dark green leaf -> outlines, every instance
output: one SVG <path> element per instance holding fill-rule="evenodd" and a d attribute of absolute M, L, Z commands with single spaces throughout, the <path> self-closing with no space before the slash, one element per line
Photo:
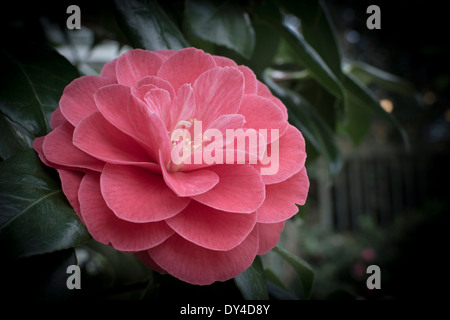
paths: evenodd
<path fill-rule="evenodd" d="M 414 87 L 411 83 L 406 80 L 370 65 L 360 62 L 354 62 L 345 67 L 347 72 L 352 75 L 364 85 L 376 84 L 388 90 L 391 90 L 400 93 L 411 95 L 415 93 Z"/>
<path fill-rule="evenodd" d="M 245 271 L 240 275 L 234 278 L 234 280 L 241 293 L 246 300 L 266 300 L 269 298 L 268 295 L 267 286 L 264 274 L 262 263 L 260 257 L 257 256 L 254 261 L 252 265 Z"/>
<path fill-rule="evenodd" d="M 309 298 L 311 294 L 313 286 L 314 278 L 314 273 L 312 269 L 307 262 L 300 258 L 292 254 L 286 250 L 277 246 L 272 250 L 275 252 L 288 262 L 294 269 L 298 276 L 302 284 L 302 288 L 303 292 L 305 298 Z"/>
<path fill-rule="evenodd" d="M 332 131 L 320 116 L 309 104 L 309 103 L 297 94 L 274 83 L 267 75 L 264 79 L 265 82 L 274 93 L 277 96 L 281 99 L 288 109 L 290 121 L 301 131 L 307 141 L 312 144 L 319 153 L 323 156 L 327 163 L 330 174 L 335 177 L 342 167 L 342 158 L 341 153 L 336 142 Z"/>
<path fill-rule="evenodd" d="M 279 33 L 291 48 L 298 63 L 308 70 L 312 76 L 319 83 L 332 94 L 343 101 L 344 95 L 342 86 L 339 80 L 317 52 L 314 49 L 303 37 L 298 31 L 293 29 L 282 21 L 282 16 L 280 13 L 280 9 L 271 2 L 265 2 L 265 5 L 255 5 L 251 8 L 259 21 L 272 25 Z"/>
<path fill-rule="evenodd" d="M 185 20 L 188 28 L 192 34 L 201 39 L 209 41 L 226 47 L 236 51 L 246 58 L 250 58 L 253 52 L 255 44 L 255 32 L 247 12 L 242 9 L 237 3 L 228 1 L 218 2 L 220 1 L 192 0 L 187 0 L 185 4 Z"/>
<path fill-rule="evenodd" d="M 90 238 L 86 229 L 68 203 L 58 183 L 49 174 L 32 149 L 19 153 L 0 164 L 0 247 L 4 258 L 16 258 L 51 252 L 72 247 L 86 241 Z"/>
<path fill-rule="evenodd" d="M 265 278 L 266 278 L 269 295 L 270 299 L 283 300 L 298 300 L 298 297 L 294 296 L 281 280 L 271 269 L 267 268 L 264 271 Z"/>
<path fill-rule="evenodd" d="M 171 49 L 176 50 L 189 46 L 186 40 L 176 24 L 171 19 L 155 0 L 137 0 L 123 1 L 115 0 L 114 2 L 117 10 L 118 20 L 120 26 L 133 47 L 151 50 Z"/>
<path fill-rule="evenodd" d="M 320 85 L 314 78 L 308 77 L 308 78 L 297 80 L 295 87 L 295 92 L 305 99 L 318 113 L 325 122 L 331 129 L 333 131 L 335 130 L 338 117 L 340 109 L 335 105 L 341 100 L 338 100 Z"/>
<path fill-rule="evenodd" d="M 281 4 L 285 10 L 295 15 L 301 19 L 301 31 L 304 38 L 313 49 L 318 53 L 334 74 L 340 80 L 342 72 L 341 67 L 341 55 L 337 40 L 336 32 L 330 16 L 327 11 L 325 6 L 322 1 L 315 0 L 311 1 L 300 1 L 282 0 Z"/>
<path fill-rule="evenodd" d="M 21 151 L 27 150 L 31 147 L 32 143 L 31 137 L 30 137 L 28 132 L 22 127 L 13 122 L 3 115 L 0 115 L 0 158 L 6 159 L 12 156 Z"/>
<path fill-rule="evenodd" d="M 343 91 L 341 83 L 321 57 L 319 55 L 298 32 L 294 31 L 289 26 L 283 25 L 280 28 L 280 32 L 293 49 L 300 63 L 309 70 L 311 74 L 316 80 L 318 82 L 332 94 L 341 99 L 344 97 Z"/>
<path fill-rule="evenodd" d="M 272 64 L 274 57 L 278 50 L 280 39 L 278 32 L 271 26 L 266 24 L 260 23 L 254 23 L 254 27 L 256 36 L 255 48 L 252 55 L 246 64 L 249 67 L 254 71 L 257 76 L 261 76 L 266 68 Z"/>
<path fill-rule="evenodd" d="M 362 84 L 351 75 L 346 73 L 343 78 L 343 82 L 346 92 L 349 97 L 348 104 L 347 105 L 354 108 L 358 105 L 360 108 L 364 108 L 368 111 L 362 111 L 358 114 L 369 113 L 376 117 L 380 118 L 381 120 L 385 120 L 391 123 L 398 132 L 406 148 L 409 149 L 409 140 L 407 135 L 403 128 L 393 116 L 382 108 L 378 100 L 369 89 Z M 355 119 L 350 118 L 348 121 L 354 120 L 358 121 L 356 117 Z M 349 110 L 350 114 L 353 110 Z M 346 124 L 351 126 L 353 124 Z"/>
<path fill-rule="evenodd" d="M 8 158 L 17 152 L 30 148 L 35 137 L 44 135 L 50 131 L 50 118 L 52 113 L 58 106 L 59 100 L 66 85 L 79 75 L 77 70 L 63 57 L 51 48 L 40 45 L 33 45 L 26 43 L 6 49 L 2 49 L 0 55 L 0 62 L 2 73 L 0 80 L 0 101 L 2 141 L 0 145 L 0 156 L 4 159 Z M 32 50 L 33 54 L 29 54 Z"/>
<path fill-rule="evenodd" d="M 354 97 L 351 93 L 348 93 L 346 99 L 345 109 L 346 118 L 343 124 L 343 128 L 349 135 L 352 140 L 354 145 L 357 146 L 361 143 L 370 131 L 370 129 L 372 118 L 372 112 L 360 104 L 359 100 Z"/>

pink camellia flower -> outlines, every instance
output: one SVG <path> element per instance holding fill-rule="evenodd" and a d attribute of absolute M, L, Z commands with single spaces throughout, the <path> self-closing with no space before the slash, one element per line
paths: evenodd
<path fill-rule="evenodd" d="M 296 128 L 288 124 L 286 108 L 255 76 L 250 69 L 224 57 L 214 56 L 192 47 L 177 51 L 167 50 L 158 51 L 132 50 L 105 65 L 99 76 L 84 76 L 76 79 L 66 87 L 51 120 L 52 133 L 34 140 L 34 148 L 44 163 L 58 170 L 66 197 L 94 239 L 122 251 L 133 253 L 153 270 L 170 274 L 188 283 L 204 285 L 233 278 L 247 269 L 257 255 L 265 254 L 276 245 L 286 220 L 293 216 L 305 202 L 309 187 L 309 182 L 304 165 L 306 157 L 304 139 Z M 258 146 L 233 142 L 251 140 L 252 133 Z M 236 133 L 230 139 L 228 132 Z"/>

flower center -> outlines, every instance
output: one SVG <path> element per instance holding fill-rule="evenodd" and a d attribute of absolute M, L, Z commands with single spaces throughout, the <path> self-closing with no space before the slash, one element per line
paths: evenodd
<path fill-rule="evenodd" d="M 205 149 L 203 143 L 208 137 L 203 134 L 201 122 L 194 118 L 187 120 L 180 120 L 175 126 L 170 135 L 171 142 L 172 146 L 171 159 L 167 166 L 167 170 L 172 171 L 180 171 L 185 163 L 191 164 L 191 157 L 196 151 Z"/>

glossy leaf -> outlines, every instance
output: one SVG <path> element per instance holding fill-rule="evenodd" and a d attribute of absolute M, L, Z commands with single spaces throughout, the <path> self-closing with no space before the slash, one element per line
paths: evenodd
<path fill-rule="evenodd" d="M 323 156 L 327 163 L 330 174 L 335 177 L 342 167 L 342 156 L 332 131 L 316 111 L 311 107 L 307 101 L 297 94 L 274 83 L 271 79 L 266 76 L 264 79 L 265 82 L 273 92 L 277 96 L 281 99 L 288 109 L 289 115 L 289 119 L 302 133 L 307 141 L 314 146 L 317 151 Z"/>
<path fill-rule="evenodd" d="M 189 30 L 197 37 L 226 47 L 236 51 L 248 59 L 252 55 L 255 44 L 255 32 L 249 17 L 248 13 L 241 8 L 238 3 L 226 1 L 187 0 L 185 4 L 185 21 Z"/>
<path fill-rule="evenodd" d="M 313 77 L 332 94 L 339 98 L 343 98 L 343 91 L 341 83 L 321 57 L 319 55 L 298 32 L 293 30 L 288 26 L 284 25 L 280 27 L 280 32 L 293 49 L 301 64 L 308 69 Z"/>
<path fill-rule="evenodd" d="M 114 0 L 117 11 L 118 21 L 121 28 L 133 47 L 151 50 L 171 49 L 176 50 L 189 46 L 189 45 L 178 27 L 155 0 L 138 0 L 124 1 Z"/>
<path fill-rule="evenodd" d="M 345 74 L 343 78 L 343 83 L 346 91 L 349 96 L 351 103 L 359 105 L 360 108 L 365 108 L 368 112 L 374 116 L 387 121 L 392 124 L 399 134 L 406 148 L 409 149 L 409 140 L 407 135 L 404 129 L 398 122 L 395 117 L 385 111 L 381 106 L 378 100 L 370 90 L 362 84 L 350 74 Z"/>
<path fill-rule="evenodd" d="M 334 25 L 323 2 L 318 0 L 306 1 L 299 1 L 283 0 L 279 2 L 285 10 L 295 15 L 301 19 L 301 31 L 304 38 L 312 48 L 316 51 L 338 79 L 340 79 L 342 73 L 341 66 L 341 53 L 338 44 Z"/>
<path fill-rule="evenodd" d="M 314 273 L 312 269 L 308 263 L 302 259 L 294 255 L 283 248 L 277 246 L 272 250 L 279 255 L 293 267 L 299 278 L 301 282 L 304 296 L 306 299 L 310 297 L 312 291 L 314 279 Z"/>
<path fill-rule="evenodd" d="M 376 84 L 388 90 L 391 90 L 395 92 L 411 95 L 415 93 L 413 85 L 406 80 L 402 78 L 397 76 L 375 67 L 362 62 L 354 62 L 345 66 L 346 72 L 350 74 L 363 84 L 367 86 L 367 85 Z"/>
<path fill-rule="evenodd" d="M 315 50 L 304 38 L 299 32 L 300 31 L 294 29 L 283 20 L 283 15 L 280 11 L 280 8 L 273 3 L 268 2 L 263 5 L 255 5 L 252 7 L 252 11 L 259 21 L 269 24 L 278 31 L 281 36 L 291 48 L 294 55 L 298 63 L 308 70 L 314 79 L 318 82 L 332 94 L 340 99 L 344 98 L 343 88 L 339 80 L 333 72 Z"/>
<path fill-rule="evenodd" d="M 257 76 L 261 76 L 265 69 L 271 65 L 274 57 L 278 50 L 280 39 L 278 32 L 271 26 L 266 24 L 260 23 L 254 23 L 254 28 L 256 37 L 255 48 L 252 56 L 244 63 L 254 71 Z"/>
<path fill-rule="evenodd" d="M 1 50 L 0 56 L 0 65 L 2 72 L 0 83 L 1 90 L 0 95 L 1 127 L 2 141 L 0 145 L 0 156 L 5 160 L 17 152 L 29 149 L 35 137 L 44 135 L 51 130 L 49 123 L 52 112 L 58 107 L 59 100 L 66 85 L 79 75 L 77 70 L 63 57 L 54 50 L 46 46 L 23 43 L 17 46 Z M 33 54 L 29 54 L 32 50 Z"/>
<path fill-rule="evenodd" d="M 28 150 L 20 153 L 0 163 L 0 245 L 3 258 L 12 258 L 25 257 L 54 251 L 72 247 L 86 241 L 90 238 L 86 229 L 68 203 L 57 181 L 50 175 L 33 150 Z"/>
<path fill-rule="evenodd" d="M 343 128 L 348 134 L 352 140 L 353 144 L 357 146 L 361 144 L 370 131 L 371 124 L 372 120 L 372 112 L 367 108 L 361 105 L 360 101 L 352 94 L 348 93 L 345 105 L 346 111 L 345 109 L 346 118 L 343 124 Z"/>
<path fill-rule="evenodd" d="M 238 276 L 234 278 L 234 280 L 242 295 L 246 300 L 268 300 L 268 294 L 266 281 L 264 276 L 264 272 L 262 264 L 260 257 L 256 257 L 253 263 L 248 269 Z"/>

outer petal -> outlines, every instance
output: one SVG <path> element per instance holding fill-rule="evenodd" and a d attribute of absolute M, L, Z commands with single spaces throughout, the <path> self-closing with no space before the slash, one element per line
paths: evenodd
<path fill-rule="evenodd" d="M 96 171 L 101 171 L 104 165 L 104 162 L 93 157 L 74 146 L 72 141 L 74 127 L 67 122 L 65 124 L 56 128 L 46 136 L 42 146 L 43 152 L 47 160 L 58 165 L 83 169 L 88 169 Z"/>
<path fill-rule="evenodd" d="M 80 211 L 80 206 L 78 196 L 79 187 L 83 177 L 86 174 L 80 171 L 58 169 L 59 176 L 61 181 L 62 189 L 67 199 L 72 207 L 80 218 L 83 221 Z"/>
<path fill-rule="evenodd" d="M 64 116 L 72 125 L 77 126 L 80 121 L 93 113 L 98 111 L 94 98 L 95 92 L 100 88 L 107 85 L 113 84 L 114 80 L 110 78 L 102 78 L 95 76 L 83 76 L 72 81 L 64 90 L 61 98 L 59 104 L 61 112 Z"/>
<path fill-rule="evenodd" d="M 252 128 L 256 130 L 265 129 L 267 130 L 267 141 L 271 142 L 283 135 L 287 128 L 288 124 L 283 114 L 277 106 L 273 102 L 266 98 L 254 95 L 244 95 L 240 106 L 239 113 L 245 116 L 246 123 L 245 128 Z M 278 134 L 275 136 L 270 135 L 272 130 L 277 130 Z"/>
<path fill-rule="evenodd" d="M 63 124 L 67 121 L 63 114 L 61 113 L 61 109 L 58 107 L 52 114 L 51 116 L 50 123 L 51 128 L 54 129 L 59 126 Z"/>
<path fill-rule="evenodd" d="M 281 138 L 278 140 L 278 160 L 277 157 L 272 155 L 269 159 L 266 154 L 262 160 L 267 162 L 264 165 L 260 163 L 254 166 L 261 174 L 264 184 L 274 184 L 285 180 L 301 170 L 304 166 L 306 158 L 305 145 L 305 141 L 302 134 L 293 125 L 289 125 L 286 131 Z M 264 174 L 262 170 L 263 168 L 267 169 L 271 167 L 278 167 L 276 174 Z M 268 149 L 274 152 L 274 143 L 277 143 L 272 141 L 272 145 L 268 145 Z M 268 170 L 269 173 L 272 170 Z"/>
<path fill-rule="evenodd" d="M 139 49 L 135 49 L 125 53 L 118 58 L 116 66 L 116 73 L 119 84 L 123 84 L 129 86 L 136 86 L 137 81 L 147 76 L 152 76 L 156 75 L 156 74 L 163 62 L 163 61 L 158 55 L 146 50 Z"/>
<path fill-rule="evenodd" d="M 280 236 L 285 224 L 284 220 L 283 222 L 275 223 L 271 224 L 259 223 L 257 224 L 259 229 L 259 246 L 258 255 L 262 255 L 266 253 L 272 249 L 276 246 L 279 240 Z"/>
<path fill-rule="evenodd" d="M 167 187 L 161 176 L 140 168 L 131 166 L 115 165 L 106 164 L 101 176 L 101 188 L 103 196 L 109 208 L 121 219 L 139 223 L 160 221 L 171 217 L 177 214 L 187 207 L 191 199 L 178 197 Z"/>
<path fill-rule="evenodd" d="M 266 85 L 258 81 L 257 84 L 258 89 L 257 92 L 258 95 L 265 97 L 269 99 L 274 102 L 283 113 L 285 117 L 286 121 L 288 118 L 288 114 L 286 106 L 280 101 L 277 97 L 273 96 L 271 92 Z"/>
<path fill-rule="evenodd" d="M 82 121 L 75 130 L 73 140 L 74 145 L 94 157 L 110 163 L 121 164 L 133 164 L 149 168 L 153 170 L 159 170 L 159 166 L 152 162 L 152 160 L 142 147 L 135 140 L 112 125 L 98 112 L 97 112 Z"/>
<path fill-rule="evenodd" d="M 252 213 L 261 206 L 265 198 L 265 189 L 260 177 L 256 170 L 250 165 L 220 165 L 208 168 L 219 175 L 220 180 L 218 184 L 208 192 L 192 197 L 195 200 L 218 210 L 241 213 Z"/>
<path fill-rule="evenodd" d="M 167 272 L 166 271 L 156 264 L 150 256 L 147 250 L 143 250 L 145 251 L 141 251 L 134 253 L 135 256 L 143 262 L 146 266 L 155 271 L 160 273 L 164 274 Z"/>
<path fill-rule="evenodd" d="M 202 247 L 213 250 L 228 251 L 240 244 L 245 239 L 254 228 L 256 221 L 256 212 L 251 214 L 236 214 L 227 212 L 219 211 L 203 205 L 197 202 L 193 201 L 186 209 L 174 217 L 167 220 L 168 225 L 176 232 L 187 240 Z"/>
<path fill-rule="evenodd" d="M 256 76 L 253 71 L 249 68 L 241 65 L 236 68 L 241 71 L 244 76 L 245 82 L 245 86 L 244 93 L 247 94 L 257 94 L 258 86 L 258 82 Z"/>
<path fill-rule="evenodd" d="M 220 56 L 213 56 L 213 58 L 215 62 L 218 67 L 227 67 L 225 66 L 234 67 L 238 67 L 238 66 L 235 61 L 226 57 Z"/>
<path fill-rule="evenodd" d="M 33 142 L 33 149 L 37 152 L 40 159 L 46 166 L 52 167 L 56 168 L 57 165 L 54 165 L 47 160 L 43 152 L 43 144 L 46 137 L 47 136 L 42 136 L 44 137 L 37 137 Z"/>
<path fill-rule="evenodd" d="M 164 61 L 166 60 L 177 51 L 169 49 L 164 49 L 166 50 L 162 50 L 152 51 L 156 54 Z"/>
<path fill-rule="evenodd" d="M 216 65 L 211 55 L 205 53 L 201 50 L 193 48 L 185 48 L 187 49 L 182 49 L 176 52 L 165 61 L 159 70 L 157 75 L 162 78 L 170 82 L 175 90 L 176 91 L 184 84 L 194 83 L 198 76 L 209 69 L 214 68 Z"/>
<path fill-rule="evenodd" d="M 229 251 L 215 251 L 203 248 L 194 244 L 175 234 L 162 244 L 152 249 L 148 250 L 149 255 L 160 267 L 179 279 L 192 284 L 201 285 L 208 285 L 216 281 L 225 281 L 231 279 L 246 270 L 252 263 L 258 250 L 258 228 L 255 228 L 245 240 L 241 244 Z"/>
<path fill-rule="evenodd" d="M 198 77 L 193 86 L 195 94 L 198 113 L 198 119 L 203 121 L 203 125 L 206 127 L 215 119 L 224 114 L 235 114 L 239 109 L 244 90 L 244 77 L 240 71 L 234 68 L 228 67 L 222 68 L 219 67 L 209 70 Z"/>
<path fill-rule="evenodd" d="M 100 175 L 96 173 L 88 173 L 82 180 L 79 192 L 79 196 L 81 207 L 81 213 L 84 221 L 90 233 L 96 240 L 105 244 L 110 244 L 115 248 L 122 251 L 136 251 L 145 250 L 160 244 L 171 236 L 174 232 L 167 225 L 164 221 L 148 223 L 135 223 L 126 221 L 118 218 L 107 206 L 101 194 L 100 185 Z"/>
<path fill-rule="evenodd" d="M 113 60 L 105 64 L 102 69 L 99 76 L 103 78 L 109 78 L 113 79 L 117 84 L 116 66 L 118 58 Z"/>
<path fill-rule="evenodd" d="M 298 212 L 298 208 L 296 204 L 303 205 L 306 200 L 309 188 L 309 181 L 305 166 L 301 171 L 284 181 L 276 184 L 266 185 L 266 198 L 264 202 L 257 211 L 258 211 L 258 222 L 268 223 L 272 223 L 284 221 L 290 218 Z"/>

